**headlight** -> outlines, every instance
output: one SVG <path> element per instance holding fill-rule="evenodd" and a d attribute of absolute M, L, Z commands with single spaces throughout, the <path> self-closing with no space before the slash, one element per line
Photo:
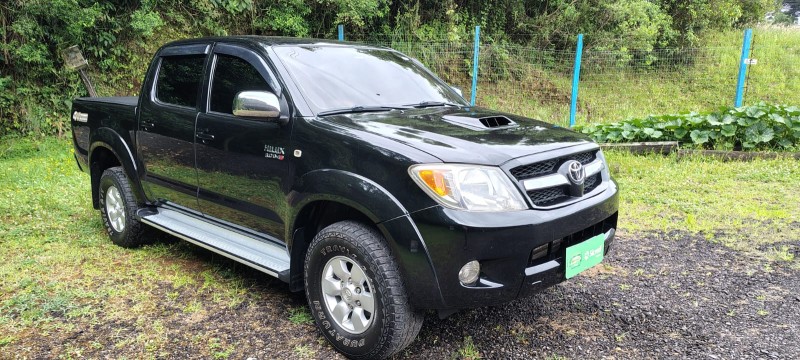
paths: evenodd
<path fill-rule="evenodd" d="M 451 208 L 470 211 L 492 212 L 513 211 L 528 209 L 518 190 L 506 175 L 498 167 L 452 164 L 423 164 L 411 166 L 409 172 L 414 181 L 429 195 L 435 200 L 444 206 Z"/>

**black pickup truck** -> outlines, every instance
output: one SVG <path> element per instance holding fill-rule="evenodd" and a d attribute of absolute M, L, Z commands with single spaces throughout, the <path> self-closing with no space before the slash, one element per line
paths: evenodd
<path fill-rule="evenodd" d="M 617 224 L 618 192 L 598 145 L 572 131 L 532 119 L 470 106 L 455 88 L 448 85 L 414 59 L 392 49 L 323 40 L 241 36 L 184 40 L 167 44 L 158 51 L 149 68 L 139 97 L 81 98 L 74 100 L 71 115 L 76 162 L 91 178 L 92 199 L 113 242 L 128 248 L 151 242 L 161 230 L 286 281 L 290 291 L 305 291 L 311 311 L 323 335 L 342 353 L 353 358 L 384 358 L 409 346 L 421 328 L 424 310 L 437 310 L 442 317 L 459 309 L 497 304 L 528 295 L 565 280 L 600 262 L 611 246 Z"/>

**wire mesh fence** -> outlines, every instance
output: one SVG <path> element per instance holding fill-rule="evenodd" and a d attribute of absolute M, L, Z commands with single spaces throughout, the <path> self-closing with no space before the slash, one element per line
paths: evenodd
<path fill-rule="evenodd" d="M 740 42 L 717 47 L 660 49 L 647 52 L 583 50 L 578 92 L 576 123 L 609 122 L 650 115 L 695 111 L 711 111 L 734 103 L 742 46 Z M 502 43 L 481 43 L 479 49 L 477 98 L 476 105 L 535 118 L 562 125 L 568 124 L 576 52 L 538 48 Z M 800 104 L 800 46 L 779 46 L 759 44 L 757 34 L 749 57 L 757 59 L 757 65 L 749 65 L 745 93 L 745 104 L 754 104 L 763 101 L 785 104 Z M 465 99 L 470 99 L 474 57 L 473 39 L 427 42 L 400 35 L 390 36 L 375 36 L 359 40 L 365 43 L 393 48 L 419 60 L 448 83 L 463 90 Z"/>

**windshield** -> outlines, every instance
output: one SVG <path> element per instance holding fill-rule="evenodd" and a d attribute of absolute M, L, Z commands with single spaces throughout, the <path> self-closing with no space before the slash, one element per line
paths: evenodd
<path fill-rule="evenodd" d="M 344 109 L 359 106 L 397 106 L 433 102 L 451 103 L 467 105 L 451 88 L 404 55 L 392 50 L 316 45 L 307 46 L 278 46 L 274 49 L 307 100 L 317 112 Z"/>

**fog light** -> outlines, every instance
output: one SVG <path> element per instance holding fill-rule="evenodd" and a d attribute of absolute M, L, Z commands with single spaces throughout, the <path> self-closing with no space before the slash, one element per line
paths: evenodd
<path fill-rule="evenodd" d="M 460 270 L 458 274 L 460 282 L 465 285 L 471 285 L 475 283 L 478 279 L 480 271 L 480 264 L 476 259 L 465 264 Z"/>

